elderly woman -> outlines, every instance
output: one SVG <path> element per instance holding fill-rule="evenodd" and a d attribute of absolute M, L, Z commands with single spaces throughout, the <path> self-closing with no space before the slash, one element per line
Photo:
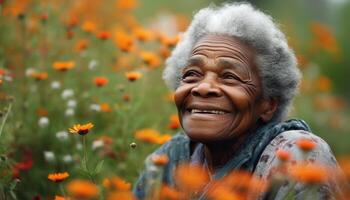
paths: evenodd
<path fill-rule="evenodd" d="M 289 108 L 296 93 L 301 76 L 297 66 L 295 55 L 288 45 L 286 38 L 269 16 L 253 8 L 250 4 L 244 3 L 225 4 L 219 8 L 207 8 L 200 10 L 167 61 L 163 77 L 167 84 L 175 90 L 175 101 L 184 134 L 179 134 L 152 154 L 165 154 L 169 157 L 169 161 L 164 170 L 163 182 L 174 187 L 174 168 L 184 162 L 203 166 L 209 173 L 211 181 L 220 179 L 232 171 L 237 169 L 249 171 L 266 180 L 271 174 L 273 169 L 279 165 L 279 161 L 275 154 L 276 150 L 280 149 L 290 152 L 295 162 L 305 159 L 296 144 L 299 139 L 306 139 L 315 142 L 316 146 L 307 156 L 307 160 L 332 167 L 337 167 L 337 163 L 328 145 L 320 138 L 310 132 L 310 128 L 304 121 L 295 119 L 284 121 Z M 143 172 L 134 189 L 135 195 L 140 199 L 144 198 L 147 179 L 147 173 Z M 266 194 L 259 198 L 266 199 L 282 199 L 287 192 L 290 184 L 285 184 L 276 190 L 274 195 Z M 328 198 L 332 193 L 327 182 L 318 191 L 319 198 Z M 298 183 L 294 188 L 297 197 L 303 194 L 305 187 Z M 193 198 L 204 199 L 207 191 L 205 189 Z"/>

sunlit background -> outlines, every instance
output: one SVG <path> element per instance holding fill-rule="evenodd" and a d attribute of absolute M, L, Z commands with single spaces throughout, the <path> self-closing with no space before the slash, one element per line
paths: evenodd
<path fill-rule="evenodd" d="M 120 177 L 120 184 L 129 189 L 143 167 L 143 161 L 147 155 L 181 130 L 172 98 L 172 92 L 167 89 L 161 78 L 164 62 L 190 22 L 193 14 L 201 8 L 213 4 L 220 5 L 223 1 L 191 0 L 165 1 L 161 0 L 0 0 L 0 184 L 0 199 L 52 199 L 57 195 L 63 195 L 66 186 L 69 191 L 73 186 L 67 186 L 65 182 L 57 183 L 48 179 L 48 174 L 56 172 L 69 172 L 69 180 L 86 179 L 95 183 L 102 194 L 110 177 Z M 258 0 L 249 2 L 272 16 L 286 34 L 290 44 L 296 53 L 303 76 L 299 95 L 290 114 L 291 118 L 303 118 L 311 127 L 313 132 L 327 141 L 337 156 L 344 156 L 350 153 L 350 115 L 349 111 L 350 93 L 349 85 L 350 69 L 350 0 Z M 84 125 L 88 123 L 95 125 L 90 129 L 83 126 L 88 133 L 83 136 L 68 132 L 76 124 Z"/>

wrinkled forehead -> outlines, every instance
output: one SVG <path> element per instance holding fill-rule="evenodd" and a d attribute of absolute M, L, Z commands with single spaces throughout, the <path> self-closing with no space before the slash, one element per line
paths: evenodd
<path fill-rule="evenodd" d="M 229 54 L 240 54 L 246 58 L 249 59 L 254 60 L 255 52 L 254 48 L 253 48 L 238 38 L 233 36 L 226 35 L 208 34 L 199 39 L 192 49 L 191 54 L 192 55 L 196 54 L 199 51 L 210 49 L 210 50 L 214 48 L 217 51 L 225 52 Z"/>

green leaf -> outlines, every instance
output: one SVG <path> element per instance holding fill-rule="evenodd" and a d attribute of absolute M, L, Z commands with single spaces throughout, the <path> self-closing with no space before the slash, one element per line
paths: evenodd
<path fill-rule="evenodd" d="M 96 166 L 94 172 L 96 174 L 100 173 L 102 169 L 104 162 L 104 160 L 101 160 Z"/>

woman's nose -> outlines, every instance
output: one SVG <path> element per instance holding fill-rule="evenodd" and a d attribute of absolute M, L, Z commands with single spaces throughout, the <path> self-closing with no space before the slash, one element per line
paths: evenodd
<path fill-rule="evenodd" d="M 209 97 L 218 97 L 222 95 L 222 93 L 220 89 L 215 85 L 217 84 L 213 82 L 208 80 L 203 80 L 196 86 L 191 90 L 191 94 L 194 96 Z"/>

